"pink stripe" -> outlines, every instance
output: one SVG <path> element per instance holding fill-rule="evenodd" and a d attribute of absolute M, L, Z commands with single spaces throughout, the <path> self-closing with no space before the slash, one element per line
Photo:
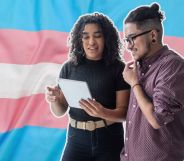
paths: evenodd
<path fill-rule="evenodd" d="M 168 45 L 172 50 L 174 50 L 183 56 L 184 56 L 184 38 L 174 37 L 165 37 L 164 39 L 164 43 Z"/>
<path fill-rule="evenodd" d="M 8 131 L 14 128 L 20 128 L 27 125 L 38 126 L 53 128 L 66 128 L 67 126 L 68 119 L 67 115 L 61 118 L 57 118 L 53 116 L 50 110 L 48 103 L 45 101 L 44 94 L 38 94 L 29 97 L 25 97 L 20 99 L 0 99 L 0 132 L 3 132 Z"/>
<path fill-rule="evenodd" d="M 45 31 L 47 30 L 37 32 L 33 32 L 18 30 L 0 30 L 0 52 L 1 56 L 0 63 L 21 64 L 33 64 L 41 62 L 45 62 L 60 63 L 67 59 L 68 49 L 66 45 L 67 38 L 68 34 L 66 33 L 59 32 L 55 31 Z"/>
<path fill-rule="evenodd" d="M 37 32 L 33 32 L 18 30 L 0 30 L 0 52 L 1 56 L 0 63 L 25 64 L 33 64 L 41 62 L 61 63 L 65 60 L 67 59 L 68 50 L 67 43 L 67 39 L 68 33 L 64 33 L 56 31 L 45 30 Z M 184 38 L 172 37 L 165 37 L 164 43 L 165 42 L 166 43 L 172 48 L 178 52 L 184 55 L 184 48 L 183 46 L 184 42 Z M 131 59 L 130 55 L 125 52 L 124 56 L 125 60 L 129 60 Z M 123 35 L 123 33 L 120 34 Z"/>

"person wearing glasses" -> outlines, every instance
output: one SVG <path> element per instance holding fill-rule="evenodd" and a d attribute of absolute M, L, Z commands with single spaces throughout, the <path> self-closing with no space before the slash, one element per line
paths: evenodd
<path fill-rule="evenodd" d="M 121 153 L 121 161 L 184 161 L 184 61 L 183 57 L 172 50 L 166 45 L 164 45 L 162 41 L 163 35 L 163 23 L 164 17 L 163 12 L 158 8 L 160 8 L 159 4 L 155 3 L 149 6 L 141 6 L 131 11 L 125 19 L 124 22 L 124 31 L 126 47 L 131 53 L 134 59 L 135 60 L 126 64 L 123 74 L 124 79 L 131 87 L 131 93 L 129 106 L 126 121 L 126 126 L 125 145 Z"/>
<path fill-rule="evenodd" d="M 79 17 L 69 35 L 70 58 L 63 64 L 59 77 L 62 78 L 87 82 L 93 98 L 94 99 L 80 100 L 80 104 L 81 108 L 69 107 L 61 90 L 57 86 L 53 88 L 49 86 L 46 95 L 46 100 L 50 103 L 51 109 L 55 115 L 60 116 L 64 115 L 69 108 L 69 125 L 67 139 L 65 148 L 61 161 L 120 161 L 120 153 L 124 144 L 124 138 L 122 120 L 125 119 L 129 101 L 130 87 L 123 79 L 122 73 L 125 66 L 120 56 L 121 43 L 119 35 L 117 30 L 109 18 L 103 14 L 97 13 L 92 14 L 87 14 Z"/>

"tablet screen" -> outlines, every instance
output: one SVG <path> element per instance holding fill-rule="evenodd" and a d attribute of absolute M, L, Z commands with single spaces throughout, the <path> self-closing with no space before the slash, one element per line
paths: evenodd
<path fill-rule="evenodd" d="M 59 85 L 59 86 L 61 89 L 70 107 L 81 108 L 79 104 L 79 102 L 81 99 L 85 99 L 92 98 L 91 95 L 89 88 L 87 84 L 87 82 L 81 81 L 79 81 L 67 79 L 60 78 L 58 81 Z"/>

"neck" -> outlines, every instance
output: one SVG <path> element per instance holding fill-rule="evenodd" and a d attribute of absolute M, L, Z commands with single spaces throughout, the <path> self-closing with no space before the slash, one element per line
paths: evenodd
<path fill-rule="evenodd" d="M 148 57 L 152 56 L 153 55 L 162 48 L 163 48 L 164 45 L 161 43 L 157 44 L 151 46 L 151 50 Z"/>

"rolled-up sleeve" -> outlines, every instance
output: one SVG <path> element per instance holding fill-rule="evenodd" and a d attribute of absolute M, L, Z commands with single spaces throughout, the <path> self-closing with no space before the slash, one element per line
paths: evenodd
<path fill-rule="evenodd" d="M 154 111 L 154 115 L 156 119 L 160 126 L 163 126 L 173 121 L 175 117 L 175 115 L 179 112 L 184 111 L 184 62 L 176 59 L 177 60 L 167 61 L 169 63 L 164 64 L 160 70 L 158 77 L 158 80 L 156 81 L 156 85 L 154 89 L 153 102 L 155 108 Z"/>

